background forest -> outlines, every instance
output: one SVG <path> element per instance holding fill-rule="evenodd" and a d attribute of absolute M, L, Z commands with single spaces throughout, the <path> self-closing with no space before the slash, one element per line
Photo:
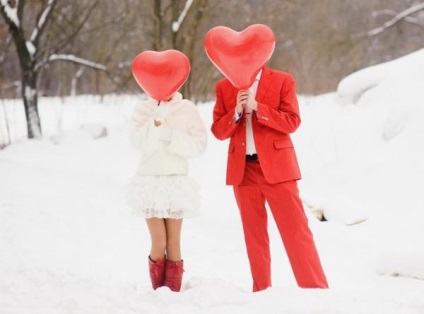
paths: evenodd
<path fill-rule="evenodd" d="M 261 0 L 231 0 L 227 1 L 201 0 L 143 0 L 93 0 L 56 1 L 30 0 L 26 1 L 4 0 L 9 3 L 18 2 L 23 6 L 22 29 L 30 35 L 40 13 L 48 2 L 55 2 L 48 24 L 39 40 L 36 58 L 40 68 L 37 74 L 38 94 L 48 96 L 63 96 L 77 94 L 140 93 L 131 75 L 130 66 L 132 59 L 143 50 L 163 50 L 173 48 L 183 51 L 191 59 L 192 71 L 189 79 L 183 90 L 184 94 L 194 100 L 207 100 L 213 97 L 214 82 L 221 76 L 207 58 L 203 48 L 203 36 L 212 27 L 222 25 L 240 31 L 254 23 L 262 23 L 271 27 L 277 38 L 276 49 L 269 65 L 292 73 L 297 80 L 298 92 L 302 94 L 319 94 L 334 90 L 341 78 L 359 69 L 404 55 L 422 47 L 424 40 L 424 10 L 419 11 L 402 20 L 378 35 L 365 33 L 381 26 L 401 12 L 423 2 L 414 0 Z M 15 45 L 5 20 L 0 17 L 0 98 L 21 97 L 21 73 Z M 52 55 L 72 55 L 102 66 L 91 67 L 48 57 Z M 175 23 L 180 17 L 187 3 L 192 4 L 181 24 Z"/>

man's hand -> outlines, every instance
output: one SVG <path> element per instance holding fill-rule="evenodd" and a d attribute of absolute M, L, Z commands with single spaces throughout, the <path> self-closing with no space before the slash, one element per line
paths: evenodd
<path fill-rule="evenodd" d="M 245 108 L 247 113 L 248 112 L 257 111 L 257 101 L 255 99 L 255 95 L 253 93 L 249 92 L 249 96 Z"/>
<path fill-rule="evenodd" d="M 242 114 L 245 107 L 246 107 L 247 101 L 249 97 L 249 91 L 247 90 L 240 90 L 237 95 L 237 99 L 236 110 L 239 115 L 241 115 Z"/>
<path fill-rule="evenodd" d="M 257 110 L 257 103 L 253 94 L 248 90 L 240 90 L 238 93 L 237 98 L 237 102 L 236 109 L 238 114 L 240 114 L 245 110 L 247 114 Z"/>

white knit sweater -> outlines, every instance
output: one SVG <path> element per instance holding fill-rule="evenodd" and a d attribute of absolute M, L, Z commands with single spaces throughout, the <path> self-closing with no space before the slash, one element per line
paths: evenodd
<path fill-rule="evenodd" d="M 150 99 L 137 105 L 134 110 L 130 124 L 130 138 L 132 143 L 136 149 L 140 150 L 141 154 L 137 175 L 161 175 L 184 174 L 188 174 L 188 163 L 186 159 L 202 155 L 206 149 L 207 137 L 205 128 L 195 105 L 188 100 L 182 98 L 181 94 L 177 92 L 173 96 L 171 100 L 167 102 L 160 102 L 159 106 L 156 100 Z M 160 126 L 155 126 L 154 120 L 162 122 Z"/>

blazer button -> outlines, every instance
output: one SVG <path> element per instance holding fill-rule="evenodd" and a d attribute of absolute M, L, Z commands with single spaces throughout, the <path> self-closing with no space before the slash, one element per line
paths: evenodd
<path fill-rule="evenodd" d="M 242 142 L 242 146 L 245 146 L 245 144 L 246 143 Z"/>

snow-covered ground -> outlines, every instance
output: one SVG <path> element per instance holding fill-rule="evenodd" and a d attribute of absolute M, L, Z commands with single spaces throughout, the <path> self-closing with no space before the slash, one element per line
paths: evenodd
<path fill-rule="evenodd" d="M 224 185 L 227 142 L 219 142 L 210 133 L 206 154 L 191 161 L 191 174 L 200 183 L 203 197 L 201 216 L 183 222 L 183 254 L 186 268 L 182 293 L 172 293 L 166 288 L 151 290 L 147 270 L 149 238 L 144 221 L 133 216 L 125 201 L 126 184 L 134 173 L 138 156 L 127 140 L 126 122 L 138 98 L 134 96 L 107 96 L 101 104 L 96 96 L 83 96 L 67 99 L 43 98 L 39 102 L 45 140 L 40 141 L 20 140 L 25 133 L 20 102 L 8 101 L 4 103 L 14 144 L 0 152 L 0 313 L 269 313 L 424 313 L 424 209 L 423 194 L 424 164 L 424 82 L 423 51 L 420 57 L 400 67 L 396 66 L 365 69 L 344 79 L 338 92 L 314 97 L 300 97 L 302 125 L 293 137 L 303 173 L 300 188 L 309 220 L 330 286 L 330 290 L 302 290 L 297 287 L 276 228 L 270 219 L 270 231 L 274 288 L 251 294 L 251 281 L 240 221 L 231 188 Z M 211 123 L 212 102 L 197 106 L 208 129 Z M 328 222 L 319 222 L 311 212 L 321 208 Z M 107 126 L 108 136 L 95 139 L 101 132 L 101 125 Z M 386 71 L 384 75 L 375 75 L 382 68 Z M 374 77 L 368 84 L 363 77 Z"/>

